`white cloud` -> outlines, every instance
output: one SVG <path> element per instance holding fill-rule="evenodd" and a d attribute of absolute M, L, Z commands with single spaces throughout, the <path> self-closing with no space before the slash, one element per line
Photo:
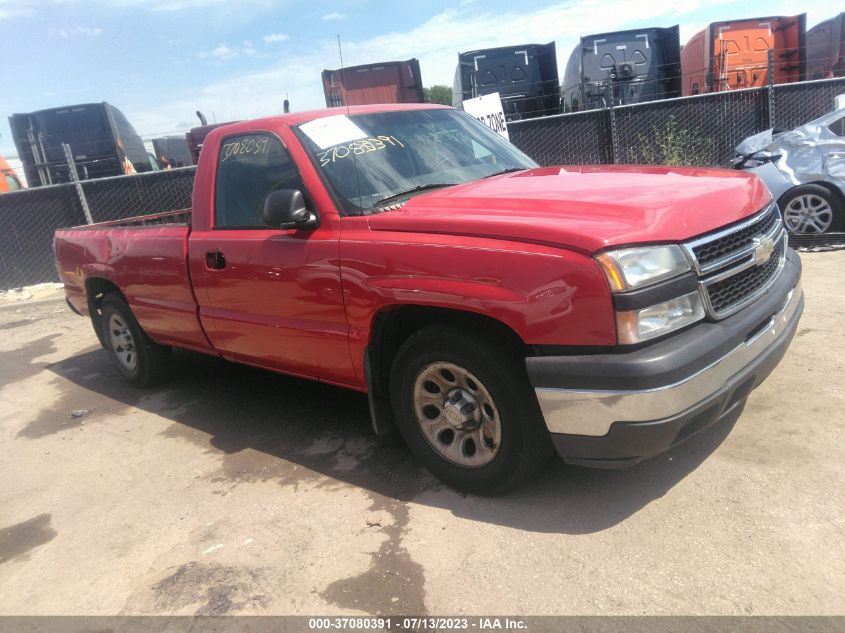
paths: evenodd
<path fill-rule="evenodd" d="M 0 5 L 0 20 L 19 16 L 28 15 L 32 13 L 32 11 L 28 9 L 24 8 L 5 8 Z"/>
<path fill-rule="evenodd" d="M 347 18 L 345 14 L 338 12 L 332 12 L 322 16 L 322 19 L 326 21 L 341 21 Z"/>
<path fill-rule="evenodd" d="M 211 52 L 211 56 L 216 58 L 227 59 L 233 57 L 238 53 L 229 47 L 224 45 L 220 45 Z"/>
<path fill-rule="evenodd" d="M 242 44 L 238 45 L 221 44 L 210 51 L 202 51 L 195 56 L 199 59 L 212 59 L 220 61 L 229 60 L 241 56 L 257 56 L 258 52 L 255 48 L 250 40 L 245 40 Z"/>
<path fill-rule="evenodd" d="M 151 2 L 148 6 L 148 10 L 162 12 L 175 12 L 190 9 L 200 8 L 207 4 L 214 4 L 213 2 L 209 3 L 203 2 L 200 0 L 179 0 L 181 1 Z"/>
<path fill-rule="evenodd" d="M 67 39 L 78 36 L 85 37 L 95 37 L 101 35 L 104 31 L 100 28 L 96 28 L 81 26 L 70 29 L 52 29 L 50 32 L 50 36 L 55 37 L 59 37 L 63 39 Z"/>
<path fill-rule="evenodd" d="M 220 7 L 224 9 L 233 8 L 242 9 L 242 5 L 248 4 L 268 7 L 272 4 L 266 0 L 241 0 L 236 3 L 232 3 L 228 0 L 122 0 L 126 4 L 137 4 L 142 5 L 150 11 L 163 12 L 176 12 L 186 10 L 206 10 L 212 7 Z"/>
<path fill-rule="evenodd" d="M 29 15 L 33 13 L 33 7 L 31 6 L 31 2 L 24 0 L 0 0 L 0 20 L 20 16 Z"/>
<path fill-rule="evenodd" d="M 289 36 L 287 34 L 279 33 L 273 33 L 275 34 L 270 34 L 262 37 L 261 39 L 267 44 L 279 42 L 284 41 L 289 39 Z"/>
<path fill-rule="evenodd" d="M 37 12 L 42 13 L 50 11 L 51 5 L 60 4 L 78 4 L 79 6 L 101 4 L 111 5 L 116 8 L 142 9 L 147 11 L 172 13 L 191 10 L 200 10 L 206 13 L 213 11 L 218 14 L 225 14 L 233 16 L 243 15 L 245 9 L 251 11 L 274 12 L 298 0 L 240 0 L 236 3 L 229 0 L 109 0 L 105 2 L 84 2 L 80 0 L 0 0 L 0 20 L 13 17 L 33 14 Z"/>

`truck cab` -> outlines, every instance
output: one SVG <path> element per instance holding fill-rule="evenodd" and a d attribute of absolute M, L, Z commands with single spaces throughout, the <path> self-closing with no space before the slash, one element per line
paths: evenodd
<path fill-rule="evenodd" d="M 466 100 L 498 92 L 502 101 L 502 107 L 507 120 L 516 120 L 559 114 L 559 81 L 555 42 L 544 44 L 528 44 L 471 51 L 460 53 L 453 84 L 453 106 L 458 107 Z"/>

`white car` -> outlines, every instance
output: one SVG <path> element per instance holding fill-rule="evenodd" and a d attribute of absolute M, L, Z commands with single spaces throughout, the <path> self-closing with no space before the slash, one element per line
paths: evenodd
<path fill-rule="evenodd" d="M 840 109 L 788 132 L 769 130 L 747 138 L 736 149 L 734 167 L 754 172 L 766 183 L 781 210 L 786 228 L 793 233 L 820 233 L 845 231 L 845 109 Z"/>

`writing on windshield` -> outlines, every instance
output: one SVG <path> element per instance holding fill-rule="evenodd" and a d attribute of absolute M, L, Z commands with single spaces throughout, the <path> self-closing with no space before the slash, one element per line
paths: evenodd
<path fill-rule="evenodd" d="M 318 119 L 293 128 L 344 214 L 376 213 L 384 209 L 383 200 L 419 195 L 432 189 L 432 185 L 457 184 L 474 180 L 496 173 L 536 167 L 534 162 L 501 137 L 466 114 L 455 110 L 434 108 L 346 115 L 320 127 Z M 323 134 L 325 127 L 333 134 Z"/>
<path fill-rule="evenodd" d="M 318 153 L 318 158 L 321 168 L 325 166 L 353 155 L 360 155 L 385 149 L 389 145 L 395 147 L 405 147 L 401 141 L 392 136 L 384 136 L 380 136 L 359 140 L 346 144 L 339 144 L 325 151 Z"/>

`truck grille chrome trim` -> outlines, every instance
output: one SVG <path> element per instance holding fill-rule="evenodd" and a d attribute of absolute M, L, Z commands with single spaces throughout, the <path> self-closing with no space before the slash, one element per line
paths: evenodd
<path fill-rule="evenodd" d="M 760 296 L 774 283 L 784 266 L 787 249 L 787 236 L 777 207 L 773 202 L 769 207 L 748 220 L 729 228 L 688 242 L 683 245 L 689 259 L 699 278 L 700 291 L 708 316 L 715 319 L 723 319 L 735 313 L 751 303 Z"/>
<path fill-rule="evenodd" d="M 745 221 L 722 230 L 704 236 L 688 242 L 684 245 L 696 272 L 700 276 L 705 276 L 714 271 L 727 266 L 748 254 L 753 245 L 754 238 L 774 232 L 781 220 L 779 211 L 773 202 L 770 206 Z"/>

